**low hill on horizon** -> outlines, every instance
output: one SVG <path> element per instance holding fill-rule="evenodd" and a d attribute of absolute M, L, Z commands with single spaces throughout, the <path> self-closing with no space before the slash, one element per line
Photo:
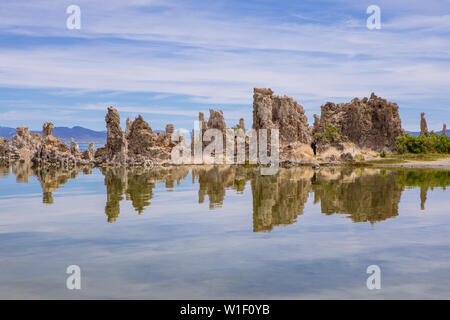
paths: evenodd
<path fill-rule="evenodd" d="M 420 135 L 420 132 L 410 131 L 404 131 L 407 133 L 411 134 L 412 136 L 416 136 L 416 137 Z M 446 130 L 446 135 L 449 136 L 450 136 L 450 130 Z M 442 130 L 438 131 L 435 133 L 439 135 L 442 134 Z"/>
<path fill-rule="evenodd" d="M 97 144 L 101 144 L 106 142 L 107 131 L 97 131 L 78 126 L 71 127 L 73 128 L 65 127 L 55 127 L 53 131 L 53 135 L 59 139 L 67 143 L 73 138 L 77 143 L 86 143 L 93 142 Z M 0 137 L 4 137 L 11 140 L 13 135 L 16 134 L 16 129 L 8 127 L 0 127 Z M 29 132 L 36 132 L 42 134 L 42 131 L 36 131 L 32 130 Z"/>
<path fill-rule="evenodd" d="M 97 131 L 86 128 L 79 126 L 75 126 L 71 128 L 67 127 L 54 127 L 53 135 L 64 142 L 69 143 L 72 137 L 77 143 L 88 143 L 93 142 L 96 144 L 106 144 L 107 131 Z M 16 134 L 16 129 L 9 127 L 4 127 L 0 126 L 0 137 L 4 137 L 11 140 L 13 135 Z M 412 131 L 405 131 L 414 136 L 419 136 L 420 132 Z M 42 131 L 31 130 L 30 132 L 36 132 L 42 134 Z M 155 132 L 165 132 L 162 130 L 152 130 Z M 447 130 L 447 136 L 450 136 L 450 130 Z M 441 134 L 442 130 L 435 133 Z"/>
<path fill-rule="evenodd" d="M 97 131 L 89 129 L 79 126 L 75 126 L 71 128 L 67 127 L 55 127 L 53 131 L 53 135 L 59 139 L 69 144 L 72 137 L 78 144 L 84 144 L 92 142 L 99 145 L 103 145 L 106 143 L 107 131 Z M 0 127 L 0 137 L 4 137 L 10 140 L 12 139 L 12 136 L 16 134 L 16 129 L 8 127 Z M 42 131 L 29 130 L 30 132 L 34 132 L 38 133 L 42 135 Z M 159 130 L 154 130 L 154 132 L 163 132 L 165 131 Z"/>

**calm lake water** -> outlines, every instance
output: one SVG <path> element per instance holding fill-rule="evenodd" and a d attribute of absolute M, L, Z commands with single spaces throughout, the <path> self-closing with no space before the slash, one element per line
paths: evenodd
<path fill-rule="evenodd" d="M 450 171 L 414 169 L 335 169 L 323 168 L 317 171 L 307 168 L 282 169 L 276 176 L 261 176 L 258 170 L 230 167 L 216 167 L 161 169 L 96 169 L 81 171 L 36 170 L 19 164 L 0 168 L 0 298 L 76 299 L 85 298 L 211 299 L 266 298 L 338 298 L 378 299 L 393 298 L 450 298 L 450 190 Z M 77 264 L 81 269 L 82 290 L 67 290 L 66 285 L 66 267 Z M 366 286 L 368 265 L 378 265 L 381 270 L 381 290 L 369 290 Z"/>

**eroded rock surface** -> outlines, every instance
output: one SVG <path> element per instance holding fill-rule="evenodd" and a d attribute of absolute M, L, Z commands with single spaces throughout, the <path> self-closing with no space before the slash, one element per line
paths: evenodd
<path fill-rule="evenodd" d="M 81 151 L 80 153 L 79 147 L 75 140 L 72 137 L 71 140 L 70 151 L 73 156 L 78 158 L 79 157 L 81 156 Z"/>
<path fill-rule="evenodd" d="M 151 156 L 150 153 L 151 149 L 155 144 L 156 136 L 147 122 L 139 115 L 132 123 L 127 136 L 128 144 L 128 154 L 130 158 L 137 155 L 147 156 Z"/>
<path fill-rule="evenodd" d="M 210 115 L 206 123 L 203 112 L 199 112 L 199 132 L 193 131 L 193 137 L 191 144 L 191 149 L 194 153 L 194 140 L 199 139 L 198 133 L 201 133 L 202 141 L 202 152 L 206 146 L 210 145 L 215 139 L 215 135 L 210 136 L 205 134 L 205 132 L 210 129 L 214 129 L 218 130 L 222 133 L 223 151 L 225 155 L 226 149 L 226 144 L 227 134 L 226 136 L 227 129 L 225 120 L 223 114 L 222 110 L 215 110 L 211 108 L 209 110 Z M 216 154 L 214 152 L 212 155 Z"/>
<path fill-rule="evenodd" d="M 126 122 L 126 131 L 122 132 L 120 125 L 120 116 L 115 108 L 109 106 L 107 115 L 105 119 L 107 130 L 107 142 L 105 146 L 98 149 L 95 154 L 95 159 L 98 164 L 120 164 L 143 165 L 151 165 L 155 162 L 162 164 L 170 159 L 170 153 L 171 149 L 174 145 L 171 140 L 171 136 L 174 130 L 173 125 L 169 124 L 166 128 L 166 132 L 154 132 L 150 126 L 140 114 L 133 122 L 128 118 Z M 82 155 L 89 158 L 90 153 Z"/>
<path fill-rule="evenodd" d="M 174 125 L 172 124 L 167 124 L 165 129 L 166 133 L 166 134 L 170 135 L 174 133 Z"/>
<path fill-rule="evenodd" d="M 0 138 L 0 159 L 5 160 L 9 160 L 11 152 L 11 145 L 10 141 L 6 138 Z"/>
<path fill-rule="evenodd" d="M 402 127 L 397 104 L 378 97 L 372 92 L 370 99 L 366 98 L 361 99 L 355 98 L 349 103 L 336 104 L 329 102 L 321 106 L 321 114 L 320 118 L 315 118 L 314 133 L 319 133 L 324 132 L 328 125 L 332 125 L 340 131 L 341 135 L 340 139 L 344 141 L 349 141 L 354 143 L 358 146 L 372 149 L 380 151 L 384 148 L 392 151 L 396 151 L 396 138 L 404 133 Z"/>
<path fill-rule="evenodd" d="M 96 161 L 104 163 L 126 163 L 128 150 L 127 141 L 125 137 L 125 133 L 122 131 L 120 123 L 120 117 L 117 109 L 112 107 L 108 107 L 108 112 L 105 118 L 106 125 L 107 131 L 107 142 L 105 146 L 98 149 L 95 155 Z"/>
<path fill-rule="evenodd" d="M 310 131 L 303 107 L 290 97 L 282 97 L 274 95 L 272 89 L 258 88 L 254 88 L 253 105 L 253 129 L 257 130 L 262 129 L 279 129 L 279 136 L 282 143 L 300 142 L 305 143 L 309 143 L 311 135 Z"/>
<path fill-rule="evenodd" d="M 42 136 L 38 133 L 30 133 L 28 127 L 24 126 L 16 129 L 17 134 L 12 137 L 12 151 L 11 156 L 15 159 L 19 159 L 23 161 L 31 161 L 35 155 L 37 151 L 41 148 L 42 140 L 43 142 Z"/>
<path fill-rule="evenodd" d="M 88 150 L 82 151 L 81 154 L 81 159 L 85 161 L 91 162 L 95 160 L 95 150 L 94 143 L 91 142 L 88 147 Z"/>
<path fill-rule="evenodd" d="M 173 125 L 167 125 L 167 132 L 161 132 L 155 133 L 147 122 L 139 115 L 131 124 L 131 126 L 127 135 L 128 151 L 128 157 L 131 162 L 138 163 L 144 163 L 147 161 L 157 162 L 170 160 L 170 151 L 172 146 L 171 139 L 171 135 L 174 130 Z"/>
<path fill-rule="evenodd" d="M 45 124 L 44 122 L 42 133 L 43 131 L 44 138 L 48 136 L 52 136 L 54 127 L 53 123 L 50 123 L 46 122 Z"/>
<path fill-rule="evenodd" d="M 20 127 L 16 129 L 17 133 L 12 139 L 12 145 L 9 144 L 9 140 L 5 138 L 0 138 L 0 158 L 10 161 L 19 160 L 22 162 L 32 163 L 36 165 L 51 166 L 55 167 L 64 166 L 74 166 L 78 164 L 89 164 L 93 157 L 83 157 L 84 153 L 94 154 L 93 145 L 90 151 L 80 152 L 78 145 L 72 138 L 70 147 L 64 142 L 53 136 L 53 131 L 54 125 L 47 121 L 43 126 L 43 131 L 44 138 L 38 133 L 30 133 L 27 127 Z"/>
<path fill-rule="evenodd" d="M 36 164 L 41 164 L 55 166 L 66 165 L 74 165 L 77 163 L 77 159 L 76 155 L 72 154 L 71 149 L 68 145 L 52 135 L 53 130 L 54 126 L 52 123 L 44 123 L 43 128 L 44 139 L 39 149 L 36 153 L 33 158 L 33 162 Z"/>
<path fill-rule="evenodd" d="M 426 135 L 428 132 L 427 123 L 425 118 L 425 114 L 423 111 L 421 114 L 420 131 L 420 135 Z"/>
<path fill-rule="evenodd" d="M 223 114 L 224 113 L 220 110 L 215 110 L 210 108 L 209 110 L 210 114 L 209 119 L 207 124 L 208 128 L 213 129 L 217 129 L 223 131 L 226 129 L 226 123 Z"/>

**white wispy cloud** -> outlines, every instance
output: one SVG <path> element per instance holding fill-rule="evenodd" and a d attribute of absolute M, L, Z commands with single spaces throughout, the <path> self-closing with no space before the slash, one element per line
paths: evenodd
<path fill-rule="evenodd" d="M 365 28 L 365 7 L 352 1 L 340 1 L 344 7 L 361 9 L 361 19 L 345 16 L 321 23 L 321 17 L 311 13 L 292 12 L 299 19 L 286 21 L 263 15 L 244 16 L 223 8 L 219 2 L 201 6 L 193 2 L 169 1 L 110 1 L 106 2 L 78 1 L 82 11 L 82 30 L 65 30 L 66 8 L 71 2 L 42 0 L 31 3 L 27 1 L 3 1 L 0 8 L 4 18 L 0 19 L 0 34 L 53 38 L 54 41 L 43 40 L 42 44 L 21 46 L 7 45 L 0 52 L 0 86 L 7 87 L 57 89 L 64 93 L 72 90 L 85 91 L 156 92 L 162 97 L 173 95 L 188 95 L 187 101 L 208 104 L 251 105 L 253 87 L 270 87 L 278 93 L 293 96 L 309 110 L 316 109 L 327 100 L 347 101 L 354 96 L 365 97 L 373 91 L 386 98 L 406 103 L 408 108 L 417 108 L 416 100 L 449 99 L 450 39 L 444 31 L 448 29 L 450 14 L 436 9 L 439 2 L 448 10 L 450 6 L 435 0 L 426 8 L 415 0 L 394 4 L 381 0 L 382 13 L 389 12 L 381 30 L 371 31 Z M 392 14 L 394 9 L 403 14 Z"/>

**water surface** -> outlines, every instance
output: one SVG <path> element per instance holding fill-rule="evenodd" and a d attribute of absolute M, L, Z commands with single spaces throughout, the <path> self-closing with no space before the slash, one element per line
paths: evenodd
<path fill-rule="evenodd" d="M 301 298 L 450 298 L 450 230 L 449 197 L 450 171 L 415 169 L 338 169 L 324 168 L 317 171 L 307 168 L 282 169 L 276 176 L 261 176 L 258 170 L 223 166 L 190 168 L 136 169 L 113 168 L 76 170 L 35 169 L 15 163 L 12 167 L 0 167 L 0 298 L 70 298 L 228 299 Z M 82 275 L 82 290 L 67 290 L 66 285 L 66 267 L 74 264 L 80 266 Z M 374 264 L 382 268 L 381 290 L 367 290 L 367 267 Z"/>

